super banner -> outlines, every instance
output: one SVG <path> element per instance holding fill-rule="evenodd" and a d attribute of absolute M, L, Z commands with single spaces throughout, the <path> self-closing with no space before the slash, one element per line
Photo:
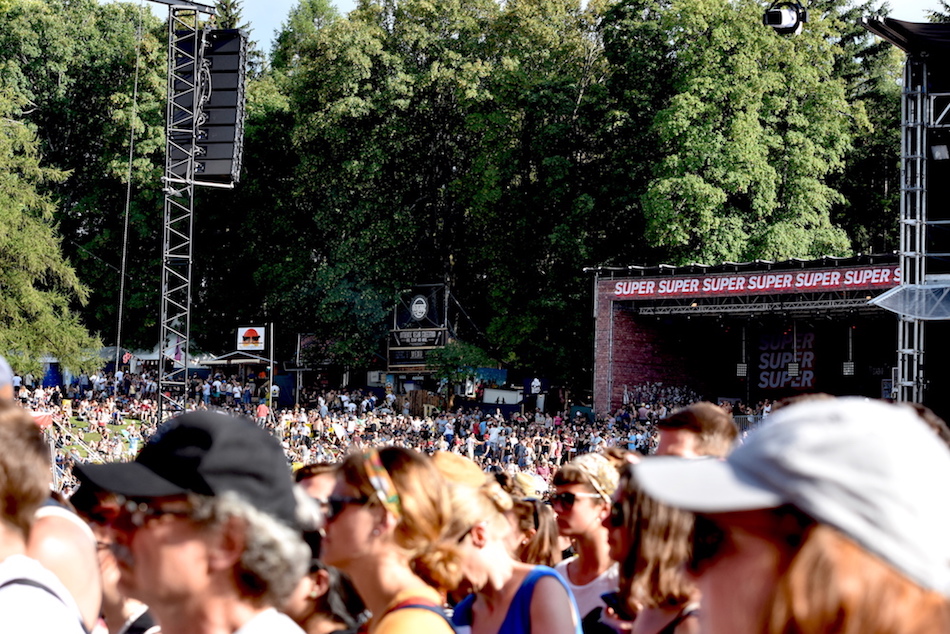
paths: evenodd
<path fill-rule="evenodd" d="M 891 288 L 900 284 L 900 268 L 895 265 L 845 268 L 727 274 L 628 279 L 615 281 L 613 287 L 614 299 L 651 299 L 685 297 L 755 295 L 760 294 L 795 293 L 883 289 Z"/>

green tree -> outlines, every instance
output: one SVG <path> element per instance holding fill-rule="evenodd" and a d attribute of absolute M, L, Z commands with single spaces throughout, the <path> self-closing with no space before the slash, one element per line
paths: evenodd
<path fill-rule="evenodd" d="M 247 279 L 244 310 L 271 316 L 291 330 L 319 333 L 327 355 L 347 364 L 364 363 L 382 344 L 388 310 L 400 290 L 417 283 L 444 282 L 467 314 L 452 326 L 461 339 L 488 351 L 512 369 L 542 368 L 578 387 L 590 384 L 590 280 L 584 266 L 844 254 L 853 243 L 887 244 L 889 227 L 861 210 L 845 209 L 844 191 L 854 195 L 881 165 L 890 140 L 857 153 L 873 123 L 886 122 L 887 64 L 849 24 L 844 1 L 820 2 L 804 34 L 786 39 L 761 25 L 761 4 L 747 0 L 720 4 L 701 0 L 626 0 L 580 6 L 567 0 L 514 0 L 501 4 L 479 0 L 364 0 L 344 19 L 323 0 L 303 0 L 292 12 L 277 39 L 271 71 L 251 85 L 255 112 L 248 118 L 247 177 L 238 191 L 217 195 L 221 210 L 254 231 L 220 239 L 221 250 L 204 252 L 210 271 L 202 305 L 222 316 L 238 314 L 225 295 L 229 279 Z M 889 173 L 885 170 L 874 209 L 886 209 Z M 255 265 L 241 275 L 242 261 Z"/>
<path fill-rule="evenodd" d="M 427 364 L 433 371 L 433 378 L 444 383 L 447 397 L 446 402 L 447 409 L 452 409 L 454 402 L 454 386 L 463 384 L 470 378 L 474 377 L 476 369 L 482 367 L 491 367 L 493 362 L 487 353 L 477 346 L 458 340 L 452 340 L 444 347 L 432 350 L 428 353 Z"/>
<path fill-rule="evenodd" d="M 241 0 L 215 0 L 214 9 L 214 22 L 215 28 L 222 29 L 237 29 L 249 31 L 249 24 L 243 21 L 243 17 L 242 13 L 243 9 Z"/>
<path fill-rule="evenodd" d="M 124 345 L 152 346 L 156 338 L 161 211 L 161 177 L 164 151 L 165 35 L 161 24 L 146 8 L 127 3 L 100 4 L 94 0 L 31 0 L 0 5 L 0 59 L 8 60 L 2 70 L 9 84 L 29 101 L 23 119 L 35 128 L 44 163 L 68 173 L 65 179 L 46 184 L 56 201 L 55 217 L 64 239 L 63 250 L 92 294 L 83 315 L 88 326 L 113 342 L 116 328 L 126 200 L 130 183 L 128 248 Z M 130 139 L 134 144 L 130 162 Z"/>
<path fill-rule="evenodd" d="M 846 234 L 831 223 L 830 211 L 843 198 L 828 183 L 829 175 L 843 168 L 845 155 L 856 128 L 867 125 L 863 109 L 848 102 L 844 82 L 834 76 L 836 58 L 830 20 L 817 15 L 801 35 L 785 38 L 760 25 L 761 5 L 748 0 L 716 5 L 700 0 L 685 0 L 667 5 L 657 4 L 655 23 L 630 24 L 634 31 L 644 27 L 651 36 L 658 28 L 677 56 L 669 81 L 674 91 L 650 124 L 660 144 L 660 156 L 642 198 L 647 240 L 666 249 L 673 263 L 734 261 L 846 254 L 850 246 Z M 628 40 L 636 46 L 642 41 L 632 35 Z"/>
<path fill-rule="evenodd" d="M 844 81 L 849 102 L 865 109 L 869 125 L 856 130 L 852 143 L 846 152 L 844 169 L 829 178 L 829 184 L 842 195 L 843 202 L 832 209 L 832 221 L 847 232 L 856 251 L 868 253 L 882 253 L 896 250 L 899 246 L 898 226 L 900 190 L 901 81 L 903 53 L 892 45 L 871 35 L 861 24 L 861 18 L 873 17 L 884 18 L 887 13 L 886 5 L 870 0 L 855 5 L 839 0 L 827 0 L 811 5 L 812 9 L 820 11 L 832 22 L 838 51 L 834 75 Z"/>
<path fill-rule="evenodd" d="M 63 179 L 63 172 L 41 166 L 36 134 L 24 121 L 22 110 L 29 102 L 0 80 L 0 289 L 0 349 L 16 370 L 38 372 L 44 355 L 54 356 L 66 367 L 74 371 L 95 369 L 101 364 L 97 353 L 102 344 L 82 326 L 78 314 L 69 309 L 72 301 L 86 302 L 88 293 L 63 255 L 53 221 L 54 205 L 49 195 L 43 192 L 44 185 Z"/>
<path fill-rule="evenodd" d="M 271 55 L 271 66 L 280 74 L 287 75 L 303 56 L 307 56 L 309 47 L 320 45 L 320 31 L 340 18 L 339 11 L 327 0 L 302 0 L 291 9 L 286 21 L 277 33 Z"/>

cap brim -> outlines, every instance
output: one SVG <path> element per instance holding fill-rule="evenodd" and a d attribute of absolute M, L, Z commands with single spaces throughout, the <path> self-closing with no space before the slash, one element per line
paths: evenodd
<path fill-rule="evenodd" d="M 92 484 L 106 491 L 130 497 L 164 497 L 185 494 L 188 490 L 161 477 L 140 463 L 136 462 L 127 463 L 89 464 L 75 465 L 74 470 L 79 478 Z"/>
<path fill-rule="evenodd" d="M 729 462 L 712 458 L 691 459 L 669 456 L 647 457 L 634 466 L 638 483 L 648 494 L 669 505 L 689 511 L 703 513 L 720 513 L 779 507 L 785 502 L 781 496 L 754 479 L 737 471 Z"/>

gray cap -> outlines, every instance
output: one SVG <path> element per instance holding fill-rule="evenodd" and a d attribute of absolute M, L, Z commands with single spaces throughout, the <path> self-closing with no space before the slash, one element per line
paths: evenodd
<path fill-rule="evenodd" d="M 858 398 L 806 401 L 777 411 L 725 460 L 660 457 L 645 459 L 635 467 L 638 481 L 649 494 L 670 505 L 701 513 L 719 513 L 772 508 L 791 503 L 819 522 L 832 526 L 922 586 L 950 596 L 950 542 L 945 533 L 950 524 L 950 450 L 909 407 Z"/>

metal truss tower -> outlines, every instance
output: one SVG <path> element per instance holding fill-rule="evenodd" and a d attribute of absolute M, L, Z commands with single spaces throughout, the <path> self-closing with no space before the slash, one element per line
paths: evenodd
<path fill-rule="evenodd" d="M 924 285 L 926 272 L 927 190 L 927 145 L 928 127 L 931 117 L 931 103 L 927 93 L 927 63 L 919 58 L 911 57 L 905 62 L 902 102 L 902 119 L 900 226 L 900 265 L 903 285 Z M 918 403 L 922 401 L 924 388 L 924 321 L 912 314 L 899 314 L 898 363 L 894 386 L 899 401 Z"/>
<path fill-rule="evenodd" d="M 920 403 L 924 401 L 929 381 L 925 376 L 925 322 L 950 320 L 950 192 L 948 180 L 950 155 L 950 25 L 913 23 L 885 18 L 863 21 L 865 28 L 907 53 L 904 66 L 901 117 L 900 265 L 901 285 L 871 301 L 899 316 L 897 367 L 894 373 L 894 397 L 900 401 Z"/>
<path fill-rule="evenodd" d="M 158 386 L 159 417 L 163 419 L 185 409 L 189 377 L 194 209 L 195 186 L 231 189 L 239 178 L 243 141 L 244 91 L 247 45 L 246 33 L 236 30 L 215 30 L 200 26 L 200 14 L 214 15 L 214 7 L 184 0 L 154 0 L 169 5 L 166 128 L 166 158 L 163 178 L 164 206 Z"/>
<path fill-rule="evenodd" d="M 166 158 L 164 174 L 164 213 L 162 263 L 158 397 L 160 418 L 182 411 L 186 399 L 190 352 L 190 307 L 192 260 L 192 239 L 195 185 L 191 177 L 194 173 L 197 148 L 198 113 L 201 105 L 199 83 L 202 34 L 198 24 L 199 13 L 193 6 L 169 6 L 166 132 Z"/>

